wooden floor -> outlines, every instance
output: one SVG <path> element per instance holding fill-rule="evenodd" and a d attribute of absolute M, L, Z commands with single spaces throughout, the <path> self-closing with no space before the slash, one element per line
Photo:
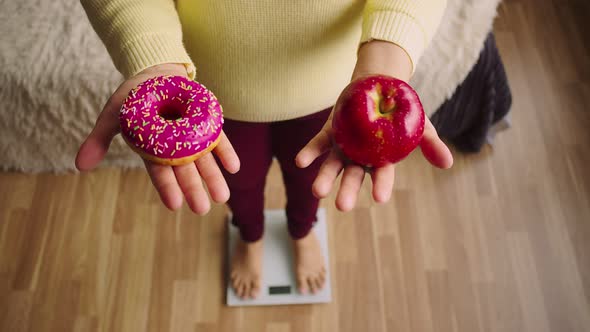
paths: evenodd
<path fill-rule="evenodd" d="M 542 332 L 590 331 L 590 86 L 590 6 L 587 1 L 509 0 L 502 5 L 495 29 L 498 45 L 504 58 L 514 95 L 513 128 L 499 136 L 494 147 L 472 156 L 456 156 L 456 165 L 449 171 L 432 170 L 417 154 L 400 165 L 393 202 L 382 207 L 371 204 L 366 186 L 358 210 L 344 215 L 333 208 L 333 197 L 323 203 L 328 209 L 334 300 L 332 304 L 253 308 L 229 308 L 224 305 L 225 208 L 219 205 L 205 218 L 197 218 L 186 209 L 174 214 L 163 209 L 144 171 L 103 170 L 83 175 L 42 175 L 0 174 L 0 331 L 413 331 L 519 331 Z M 279 208 L 285 204 L 279 172 L 274 165 L 267 190 L 269 208 Z"/>

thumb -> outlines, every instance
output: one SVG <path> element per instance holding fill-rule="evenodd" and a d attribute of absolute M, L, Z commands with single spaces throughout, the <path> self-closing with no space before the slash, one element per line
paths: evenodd
<path fill-rule="evenodd" d="M 93 129 L 86 139 L 79 148 L 75 163 L 77 168 L 81 171 L 86 171 L 95 168 L 102 160 L 107 152 L 111 142 L 120 129 L 118 113 L 126 95 L 115 93 L 109 100 L 100 114 Z"/>
<path fill-rule="evenodd" d="M 152 77 L 163 75 L 178 75 L 187 76 L 186 69 L 183 64 L 170 63 L 149 67 L 135 76 L 123 82 L 109 99 L 100 114 L 92 131 L 80 147 L 75 162 L 77 168 L 82 171 L 90 170 L 97 166 L 104 157 L 107 152 L 112 140 L 120 131 L 119 116 L 119 112 L 127 96 L 132 89 L 142 82 Z"/>
<path fill-rule="evenodd" d="M 296 165 L 300 168 L 305 168 L 312 164 L 313 161 L 326 152 L 330 149 L 331 145 L 331 129 L 322 129 L 307 145 L 302 148 L 295 158 Z"/>
<path fill-rule="evenodd" d="M 295 161 L 296 165 L 300 168 L 305 168 L 312 164 L 312 162 L 320 156 L 327 152 L 332 146 L 332 119 L 333 113 L 331 112 L 329 116 L 321 130 L 303 147 L 295 157 Z"/>

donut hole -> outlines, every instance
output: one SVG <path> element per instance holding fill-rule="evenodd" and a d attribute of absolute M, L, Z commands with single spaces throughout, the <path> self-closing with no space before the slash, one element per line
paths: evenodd
<path fill-rule="evenodd" d="M 181 119 L 183 115 L 182 112 L 181 108 L 176 105 L 172 104 L 164 104 L 158 109 L 158 113 L 160 117 L 164 118 L 166 120 L 176 120 Z"/>

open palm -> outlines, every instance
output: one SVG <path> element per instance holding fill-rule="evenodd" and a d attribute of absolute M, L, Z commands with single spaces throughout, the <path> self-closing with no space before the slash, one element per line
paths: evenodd
<path fill-rule="evenodd" d="M 343 171 L 340 187 L 337 194 L 336 203 L 337 208 L 342 211 L 348 211 L 354 208 L 365 174 L 365 169 L 361 166 L 347 162 L 341 154 L 333 145 L 332 114 L 322 129 L 299 153 L 296 157 L 296 164 L 302 168 L 309 166 L 314 160 L 325 153 L 330 154 L 322 165 L 312 187 L 314 195 L 319 198 L 324 198 L 329 194 L 339 174 Z M 420 146 L 422 152 L 425 158 L 433 165 L 440 168 L 448 168 L 452 166 L 453 158 L 447 146 L 442 142 L 430 120 L 426 116 L 424 134 Z M 372 195 L 376 202 L 383 203 L 390 199 L 394 182 L 395 164 L 388 164 L 382 167 L 371 169 L 370 173 L 373 184 Z"/>
<path fill-rule="evenodd" d="M 224 204 L 229 198 L 230 192 L 220 169 L 211 153 L 207 153 L 193 163 L 179 166 L 165 166 L 144 160 L 146 169 L 165 206 L 172 210 L 178 209 L 182 204 L 184 196 L 191 210 L 198 214 L 202 215 L 208 212 L 210 208 L 209 198 L 203 184 L 203 180 L 206 185 L 213 201 Z M 167 64 L 151 67 L 122 83 L 109 99 L 100 114 L 92 131 L 80 147 L 76 160 L 76 167 L 82 171 L 90 170 L 96 167 L 105 156 L 112 140 L 120 132 L 119 119 L 119 111 L 130 90 L 150 78 L 163 75 L 187 76 L 183 66 L 178 64 Z M 226 170 L 231 173 L 236 173 L 240 167 L 240 162 L 231 144 L 222 131 L 220 142 L 213 151 L 219 159 Z"/>

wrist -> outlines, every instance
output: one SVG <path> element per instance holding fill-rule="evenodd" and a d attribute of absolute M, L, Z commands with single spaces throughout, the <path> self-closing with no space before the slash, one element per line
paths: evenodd
<path fill-rule="evenodd" d="M 165 64 L 160 64 L 149 67 L 143 70 L 140 74 L 146 74 L 151 75 L 156 74 L 165 73 L 169 75 L 188 76 L 187 70 L 184 64 L 177 63 L 163 63 Z"/>
<path fill-rule="evenodd" d="M 364 43 L 359 47 L 357 62 L 352 76 L 352 80 L 365 76 L 376 75 L 385 75 L 394 77 L 402 80 L 408 82 L 412 75 L 413 69 L 413 65 L 411 59 L 406 51 L 398 45 L 386 41 L 375 40 Z"/>

